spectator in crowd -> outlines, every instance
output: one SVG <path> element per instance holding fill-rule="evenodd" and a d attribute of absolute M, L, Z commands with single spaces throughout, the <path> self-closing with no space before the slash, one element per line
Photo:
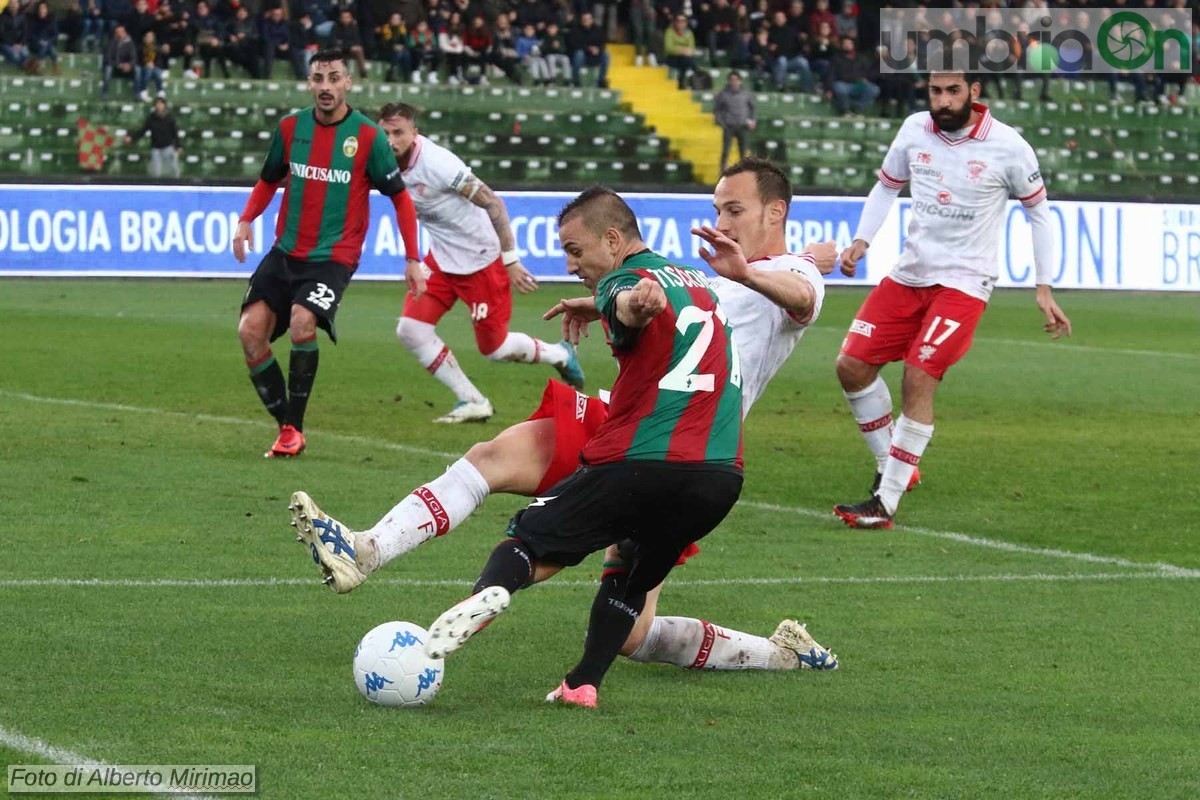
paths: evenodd
<path fill-rule="evenodd" d="M 153 109 L 147 117 L 142 127 L 136 132 L 125 137 L 126 144 L 131 144 L 136 140 L 140 140 L 149 132 L 151 143 L 151 160 L 149 173 L 152 178 L 171 178 L 178 179 L 180 175 L 180 164 L 178 156 L 183 152 L 179 145 L 179 132 L 175 118 L 169 113 L 166 99 L 159 97 L 154 100 Z"/>
<path fill-rule="evenodd" d="M 547 60 L 541 55 L 541 39 L 538 35 L 534 22 L 527 22 L 524 26 L 521 34 L 516 41 L 517 55 L 525 69 L 529 74 L 535 85 L 545 86 L 552 84 L 552 78 Z"/>
<path fill-rule="evenodd" d="M 715 62 L 717 52 L 723 52 L 732 55 L 737 43 L 737 32 L 738 10 L 727 0 L 715 0 L 709 11 L 706 44 L 709 51 L 709 57 Z"/>
<path fill-rule="evenodd" d="M 214 60 L 218 63 L 225 78 L 229 77 L 228 65 L 225 56 L 224 24 L 212 13 L 209 0 L 197 0 L 194 16 L 192 18 L 192 27 L 194 32 L 193 43 L 202 64 L 202 71 L 205 76 L 211 75 Z"/>
<path fill-rule="evenodd" d="M 111 81 L 115 78 L 130 81 L 132 94 L 137 97 L 140 91 L 138 76 L 138 55 L 137 48 L 124 25 L 118 24 L 114 27 L 112 36 L 104 52 L 102 68 L 102 96 L 107 97 Z"/>
<path fill-rule="evenodd" d="M 736 39 L 730 55 L 730 66 L 735 69 L 745 70 L 753 69 L 752 46 L 754 35 L 749 29 L 736 33 Z"/>
<path fill-rule="evenodd" d="M 916 42 L 909 40 L 906 46 L 908 58 L 908 66 L 901 72 L 883 73 L 879 75 L 878 82 L 880 90 L 880 116 L 888 117 L 894 102 L 895 117 L 902 119 L 916 111 L 916 97 L 921 80 L 916 63 Z M 1019 78 L 1018 80 L 1018 98 L 1019 96 Z"/>
<path fill-rule="evenodd" d="M 384 80 L 390 82 L 398 78 L 405 83 L 411 80 L 413 69 L 412 57 L 409 47 L 409 36 L 407 24 L 400 12 L 393 12 L 385 24 L 380 26 L 376 31 L 380 57 L 389 66 Z"/>
<path fill-rule="evenodd" d="M 186 77 L 195 77 L 195 73 L 191 71 L 194 48 L 192 42 L 193 36 L 190 21 L 190 15 L 186 9 L 177 13 L 168 0 L 160 0 L 155 13 L 155 34 L 164 57 L 164 69 L 168 69 L 171 59 L 181 59 L 184 65 L 183 70 Z"/>
<path fill-rule="evenodd" d="M 329 44 L 330 48 L 339 49 L 348 54 L 355 62 L 358 69 L 359 77 L 365 79 L 368 75 L 363 38 L 359 25 L 352 11 L 348 8 L 342 7 L 338 13 L 337 21 L 331 31 Z"/>
<path fill-rule="evenodd" d="M 438 77 L 439 53 L 437 35 L 431 28 L 427 20 L 421 19 L 413 28 L 409 38 L 409 46 L 414 69 L 413 78 L 415 82 L 420 83 L 422 79 L 422 73 L 428 74 L 429 83 L 436 84 Z"/>
<path fill-rule="evenodd" d="M 150 10 L 147 0 L 136 0 L 134 9 L 128 17 L 127 28 L 132 39 L 137 43 L 143 43 L 145 32 L 155 30 L 156 20 L 154 14 Z"/>
<path fill-rule="evenodd" d="M 754 9 L 749 12 L 748 17 L 750 26 L 753 31 L 758 31 L 759 29 L 770 25 L 772 19 L 769 0 L 757 0 Z"/>
<path fill-rule="evenodd" d="M 16 2 L 11 0 L 8 4 L 0 13 L 0 55 L 11 64 L 19 69 L 25 69 L 27 63 L 31 62 L 30 50 L 27 45 L 27 27 L 25 15 L 20 13 Z"/>
<path fill-rule="evenodd" d="M 225 53 L 227 60 L 243 68 L 253 78 L 260 77 L 259 55 L 261 50 L 257 26 L 250 16 L 248 8 L 244 5 L 239 5 L 235 12 L 233 20 L 229 25 Z"/>
<path fill-rule="evenodd" d="M 463 80 L 466 61 L 466 55 L 464 41 L 464 28 L 461 15 L 458 11 L 454 11 L 450 15 L 446 25 L 438 34 L 438 47 L 441 60 L 446 63 L 449 84 L 457 84 Z"/>
<path fill-rule="evenodd" d="M 32 59 L 39 63 L 48 60 L 53 64 L 53 70 L 56 75 L 60 73 L 59 58 L 56 47 L 59 32 L 56 18 L 50 11 L 48 3 L 43 0 L 39 0 L 31 16 L 27 11 L 26 36 L 26 46 Z M 37 74 L 39 70 L 35 67 L 31 69 L 26 67 L 31 74 Z"/>
<path fill-rule="evenodd" d="M 820 29 L 821 23 L 827 23 L 832 31 L 836 31 L 838 25 L 837 16 L 830 10 L 830 6 L 828 0 L 815 0 L 815 4 L 813 10 L 808 14 L 807 25 L 807 32 L 810 37 L 815 37 Z M 849 3 L 844 0 L 844 5 Z"/>
<path fill-rule="evenodd" d="M 834 113 L 845 116 L 851 113 L 862 114 L 878 99 L 880 88 L 871 80 L 875 66 L 872 60 L 858 53 L 854 39 L 846 37 L 841 40 L 841 50 L 831 61 L 826 81 L 827 96 L 833 100 Z"/>
<path fill-rule="evenodd" d="M 731 71 L 726 84 L 714 98 L 714 116 L 716 123 L 722 130 L 722 141 L 720 161 L 720 170 L 724 171 L 727 164 L 732 142 L 736 140 L 739 160 L 747 155 L 747 139 L 749 132 L 756 128 L 756 108 L 754 95 L 743 88 L 740 74 L 736 71 Z"/>
<path fill-rule="evenodd" d="M 493 34 L 493 44 L 488 56 L 489 63 L 500 69 L 510 81 L 518 85 L 522 84 L 522 77 L 518 69 L 519 60 L 516 44 L 516 34 L 512 27 L 509 16 L 502 13 L 497 17 Z"/>
<path fill-rule="evenodd" d="M 656 57 L 652 49 L 652 35 L 656 27 L 656 14 L 654 0 L 630 0 L 630 37 L 635 50 L 635 65 L 640 66 L 647 62 L 650 66 L 657 66 Z"/>
<path fill-rule="evenodd" d="M 83 23 L 83 10 L 80 4 L 80 0 L 66 0 L 65 6 L 60 9 L 52 9 L 52 13 L 58 10 L 57 14 L 60 34 L 64 35 L 66 39 L 66 48 L 68 52 L 75 53 L 80 52 L 80 41 L 82 37 Z"/>
<path fill-rule="evenodd" d="M 149 87 L 153 82 L 157 97 L 163 97 L 165 92 L 164 81 L 167 65 L 166 55 L 162 51 L 153 30 L 144 32 L 142 40 L 137 82 L 139 87 L 139 98 L 145 102 L 149 102 L 151 98 Z"/>
<path fill-rule="evenodd" d="M 108 22 L 104 14 L 104 0 L 86 0 L 86 4 L 83 8 L 81 48 L 86 52 L 99 52 L 102 48 L 109 29 Z"/>
<path fill-rule="evenodd" d="M 477 14 L 471 18 L 470 25 L 462 38 L 464 47 L 467 77 L 473 82 L 478 79 L 473 77 L 476 70 L 481 77 L 478 80 L 487 85 L 487 65 L 489 56 L 493 43 L 493 37 L 486 20 L 482 14 Z"/>
<path fill-rule="evenodd" d="M 553 8 L 544 0 L 521 0 L 516 10 L 515 24 L 523 31 L 527 25 L 533 25 L 535 32 L 539 35 L 544 32 L 546 25 L 554 16 Z"/>
<path fill-rule="evenodd" d="M 809 43 L 808 50 L 808 57 L 811 69 L 817 81 L 823 84 L 831 61 L 838 51 L 838 44 L 828 23 L 822 23 L 819 27 L 818 32 Z"/>
<path fill-rule="evenodd" d="M 761 26 L 755 33 L 748 49 L 752 72 L 752 86 L 754 91 L 760 91 L 768 82 L 773 80 L 775 57 L 769 36 L 769 29 Z"/>
<path fill-rule="evenodd" d="M 604 32 L 596 25 L 592 14 L 585 12 L 579 16 L 579 21 L 567 32 L 567 45 L 571 55 L 573 85 L 580 86 L 583 67 L 598 68 L 597 87 L 607 88 L 607 73 L 610 62 L 610 56 L 606 50 L 606 41 Z"/>
<path fill-rule="evenodd" d="M 549 67 L 550 79 L 556 83 L 562 78 L 569 78 L 572 72 L 572 64 L 567 49 L 566 38 L 560 29 L 557 21 L 552 20 L 547 24 L 545 33 L 541 41 L 541 51 Z"/>
<path fill-rule="evenodd" d="M 773 17 L 773 21 L 768 34 L 768 39 L 773 59 L 773 79 L 776 90 L 783 91 L 789 75 L 797 73 L 800 77 L 802 88 L 806 90 L 812 87 L 812 74 L 808 61 L 801 52 L 798 34 L 789 23 L 787 15 L 784 11 L 776 11 Z"/>
<path fill-rule="evenodd" d="M 839 38 L 849 37 L 859 41 L 858 17 L 858 10 L 857 3 L 844 1 L 840 10 L 836 17 L 836 22 L 834 29 Z"/>
<path fill-rule="evenodd" d="M 311 59 L 319 49 L 317 26 L 309 12 L 303 11 L 300 16 L 289 24 L 289 46 L 292 68 L 297 81 L 307 79 Z"/>
<path fill-rule="evenodd" d="M 695 53 L 695 36 L 688 24 L 688 18 L 681 14 L 676 16 L 671 27 L 665 32 L 664 39 L 665 64 L 676 71 L 678 90 L 685 90 L 687 76 L 696 70 Z"/>
<path fill-rule="evenodd" d="M 127 32 L 129 32 L 129 22 L 134 12 L 133 0 L 103 0 L 102 9 L 106 26 L 106 30 L 110 32 L 115 30 L 116 25 L 120 24 L 126 27 Z"/>
<path fill-rule="evenodd" d="M 263 76 L 269 79 L 272 75 L 274 64 L 277 58 L 282 59 L 291 64 L 291 34 L 288 23 L 284 18 L 282 7 L 274 7 L 263 12 L 260 28 L 262 62 L 263 66 L 262 71 Z M 305 75 L 296 76 L 302 79 L 308 76 Z"/>

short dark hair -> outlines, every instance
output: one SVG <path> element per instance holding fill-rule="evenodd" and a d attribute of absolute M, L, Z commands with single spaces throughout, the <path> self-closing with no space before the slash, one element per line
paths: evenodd
<path fill-rule="evenodd" d="M 628 204 L 615 192 L 607 187 L 596 185 L 587 189 L 564 206 L 557 216 L 557 223 L 559 227 L 574 217 L 582 214 L 587 228 L 598 235 L 610 228 L 614 228 L 621 232 L 624 237 L 642 239 L 636 218 Z"/>
<path fill-rule="evenodd" d="M 764 205 L 775 200 L 783 200 L 789 209 L 793 194 L 791 183 L 785 172 L 777 165 L 767 159 L 753 156 L 747 156 L 728 166 L 721 174 L 722 179 L 743 173 L 752 173 L 755 177 L 756 186 L 760 199 Z"/>
<path fill-rule="evenodd" d="M 382 120 L 393 117 L 401 117 L 408 120 L 415 125 L 420 110 L 410 104 L 399 102 L 385 104 L 380 110 L 378 114 L 378 120 Z"/>
<path fill-rule="evenodd" d="M 345 51 L 339 48 L 325 48 L 317 51 L 310 60 L 310 66 L 319 63 L 330 63 L 334 61 L 342 61 L 345 65 L 349 66 L 349 59 Z"/>
<path fill-rule="evenodd" d="M 960 70 L 932 70 L 929 74 L 930 78 L 941 75 L 962 75 L 965 82 L 968 88 L 974 83 L 981 83 L 982 79 L 981 74 L 975 72 L 971 72 Z"/>

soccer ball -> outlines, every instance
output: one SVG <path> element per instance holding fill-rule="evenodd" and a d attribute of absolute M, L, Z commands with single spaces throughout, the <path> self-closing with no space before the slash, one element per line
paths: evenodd
<path fill-rule="evenodd" d="M 370 702 L 385 706 L 416 707 L 430 702 L 439 691 L 444 675 L 444 659 L 432 659 L 426 654 L 425 647 L 428 636 L 426 629 L 409 622 L 395 621 L 382 624 L 372 629 L 362 639 L 355 652 L 353 667 L 355 684 L 362 695 Z"/>

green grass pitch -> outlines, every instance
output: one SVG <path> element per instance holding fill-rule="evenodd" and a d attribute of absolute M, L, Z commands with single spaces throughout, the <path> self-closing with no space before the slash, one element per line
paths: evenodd
<path fill-rule="evenodd" d="M 0 514 L 0 756 L 6 764 L 88 759 L 115 764 L 257 764 L 261 798 L 786 798 L 1196 798 L 1200 793 L 1196 708 L 1200 708 L 1200 490 L 1200 295 L 1059 293 L 1077 331 L 1072 341 L 1046 342 L 1031 292 L 997 292 L 968 357 L 952 370 L 938 398 L 937 430 L 921 468 L 926 483 L 905 498 L 894 532 L 850 532 L 831 516 L 833 503 L 863 499 L 874 470 L 833 377 L 833 358 L 863 290 L 831 288 L 823 314 L 746 422 L 747 477 L 742 503 L 703 544 L 704 556 L 672 574 L 659 610 L 768 635 L 780 618 L 798 616 L 843 662 L 838 673 L 702 673 L 618 661 L 603 687 L 597 712 L 547 706 L 541 700 L 578 656 L 597 571 L 595 561 L 520 595 L 504 618 L 447 662 L 446 682 L 434 704 L 411 712 L 369 707 L 351 681 L 350 659 L 360 635 L 388 618 L 427 624 L 465 593 L 520 500 L 498 495 L 460 529 L 396 562 L 349 597 L 328 593 L 287 524 L 288 495 L 301 488 L 350 526 L 365 527 L 476 442 L 525 417 L 537 404 L 547 368 L 486 363 L 475 351 L 461 306 L 440 331 L 498 411 L 485 426 L 432 426 L 451 400 L 394 339 L 402 287 L 357 282 L 342 307 L 337 347 L 326 341 L 307 424 L 309 451 L 294 462 L 262 459 L 274 432 L 247 379 L 235 333 L 239 281 L 0 281 Z M 557 326 L 539 321 L 542 309 L 582 288 L 558 284 L 517 300 L 513 328 L 557 339 Z M 599 335 L 581 348 L 591 388 L 609 386 L 616 370 Z M 897 397 L 898 369 L 885 371 Z"/>

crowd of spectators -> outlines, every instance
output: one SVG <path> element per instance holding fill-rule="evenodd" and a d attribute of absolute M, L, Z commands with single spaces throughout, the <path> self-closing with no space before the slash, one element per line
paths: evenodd
<path fill-rule="evenodd" d="M 370 62 L 379 62 L 385 81 L 481 83 L 503 76 L 516 83 L 580 85 L 585 67 L 599 86 L 607 85 L 608 42 L 623 39 L 634 44 L 637 64 L 669 66 L 680 88 L 702 86 L 709 67 L 732 67 L 744 74 L 752 91 L 791 90 L 823 95 L 836 113 L 910 113 L 921 92 L 918 72 L 880 73 L 876 44 L 879 40 L 879 7 L 922 6 L 916 3 L 859 3 L 852 0 L 0 0 L 0 55 L 8 64 L 32 74 L 59 69 L 59 48 L 102 53 L 105 94 L 115 81 L 126 81 L 134 95 L 146 99 L 163 89 L 166 75 L 268 77 L 280 60 L 297 79 L 306 76 L 308 60 L 320 45 L 346 49 L 360 78 L 368 75 Z M 1047 0 L 985 0 L 951 4 L 973 8 L 1040 7 L 1058 14 L 1088 15 L 1100 6 L 1193 8 L 1198 0 L 1130 0 L 1054 2 Z M 1188 78 L 1148 79 L 1137 75 L 1108 78 L 1114 95 L 1120 83 L 1131 84 L 1138 100 L 1151 99 Z M 1022 81 L 995 77 L 985 87 L 993 95 L 1022 92 Z M 1200 13 L 1196 13 L 1193 51 L 1200 57 Z M 1050 78 L 1046 76 L 1039 87 L 1044 98 Z"/>

